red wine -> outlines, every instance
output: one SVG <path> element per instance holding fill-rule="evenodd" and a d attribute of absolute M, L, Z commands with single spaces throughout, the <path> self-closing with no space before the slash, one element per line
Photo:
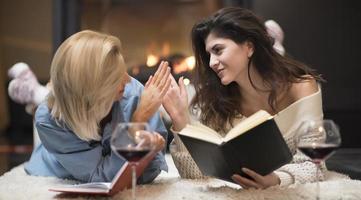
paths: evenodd
<path fill-rule="evenodd" d="M 120 148 L 116 149 L 117 153 L 122 156 L 127 160 L 130 162 L 137 162 L 145 156 L 149 151 L 150 150 L 138 148 L 133 147 L 129 147 L 127 148 Z"/>
<path fill-rule="evenodd" d="M 309 157 L 315 162 L 319 162 L 326 159 L 329 155 L 330 156 L 333 151 L 338 148 L 338 146 L 333 144 L 310 144 L 308 145 L 303 145 L 298 147 L 299 150 L 303 153 Z"/>

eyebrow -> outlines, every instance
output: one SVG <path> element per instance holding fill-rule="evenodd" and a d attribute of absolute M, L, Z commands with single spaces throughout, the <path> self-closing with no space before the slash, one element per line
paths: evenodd
<path fill-rule="evenodd" d="M 208 53 L 211 49 L 213 51 L 221 45 L 222 44 L 217 43 L 215 44 L 209 49 L 206 48 L 206 50 Z"/>

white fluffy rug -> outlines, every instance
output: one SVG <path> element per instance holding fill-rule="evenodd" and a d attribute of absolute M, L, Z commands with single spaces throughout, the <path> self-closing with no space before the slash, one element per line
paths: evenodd
<path fill-rule="evenodd" d="M 151 184 L 137 187 L 137 199 L 167 200 L 170 199 L 180 200 L 195 199 L 206 200 L 217 199 L 221 200 L 226 199 L 234 200 L 253 199 L 267 200 L 272 199 L 290 199 L 295 200 L 302 199 L 315 199 L 315 184 L 295 185 L 288 188 L 271 187 L 265 190 L 244 190 L 236 185 L 224 182 L 216 179 L 190 180 L 180 179 L 172 161 L 169 155 L 167 159 L 170 166 L 170 173 L 163 173 Z M 0 177 L 0 199 L 88 199 L 107 199 L 106 197 L 92 196 L 66 195 L 48 191 L 49 187 L 73 183 L 72 181 L 59 179 L 50 177 L 40 177 L 28 176 L 24 171 L 22 164 Z M 361 199 L 361 181 L 350 180 L 335 173 L 329 173 L 327 176 L 327 181 L 321 183 L 321 199 L 325 199 L 329 200 L 336 199 Z M 131 194 L 130 190 L 124 190 L 111 199 L 130 199 Z"/>

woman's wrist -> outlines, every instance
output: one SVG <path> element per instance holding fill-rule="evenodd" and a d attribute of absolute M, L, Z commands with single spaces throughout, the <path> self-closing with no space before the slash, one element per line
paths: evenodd
<path fill-rule="evenodd" d="M 190 117 L 188 113 L 184 114 L 179 114 L 177 115 L 172 119 L 173 123 L 173 129 L 178 132 L 182 130 L 189 122 L 190 124 Z"/>
<path fill-rule="evenodd" d="M 292 175 L 286 172 L 282 171 L 275 171 L 274 173 L 278 176 L 279 180 L 279 184 L 282 188 L 283 187 L 290 185 L 294 183 L 294 179 Z"/>
<path fill-rule="evenodd" d="M 133 114 L 131 120 L 133 122 L 146 122 L 148 121 L 148 117 L 147 117 L 146 113 L 143 113 L 138 110 L 136 110 Z"/>

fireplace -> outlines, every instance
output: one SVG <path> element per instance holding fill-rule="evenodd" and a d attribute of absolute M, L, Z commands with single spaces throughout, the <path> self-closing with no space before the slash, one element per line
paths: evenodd
<path fill-rule="evenodd" d="M 194 58 L 192 54 L 190 35 L 191 28 L 196 22 L 223 7 L 228 6 L 238 6 L 251 7 L 250 0 L 53 0 L 54 12 L 54 26 L 53 30 L 54 34 L 54 51 L 67 37 L 80 30 L 90 29 L 110 34 L 118 37 L 122 43 L 123 55 L 126 63 L 129 68 L 129 73 L 144 83 L 148 76 L 155 71 L 160 60 L 169 60 L 173 66 L 172 73 L 182 74 L 182 72 L 190 72 L 194 66 Z"/>

